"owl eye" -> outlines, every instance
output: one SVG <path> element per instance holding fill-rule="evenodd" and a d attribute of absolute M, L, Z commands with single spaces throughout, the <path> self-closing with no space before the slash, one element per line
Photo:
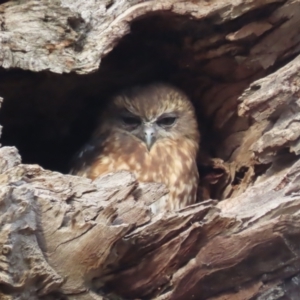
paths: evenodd
<path fill-rule="evenodd" d="M 158 120 L 157 119 L 157 124 L 160 126 L 171 126 L 175 123 L 176 119 L 176 117 L 172 116 L 167 116 L 169 117 L 164 117 Z"/>
<path fill-rule="evenodd" d="M 140 125 L 141 123 L 140 119 L 136 117 L 130 116 L 122 116 L 121 119 L 124 124 L 131 127 L 136 127 Z"/>

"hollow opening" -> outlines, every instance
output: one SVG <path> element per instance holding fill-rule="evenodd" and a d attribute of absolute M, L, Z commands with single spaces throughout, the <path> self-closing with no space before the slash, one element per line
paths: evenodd
<path fill-rule="evenodd" d="M 237 194 L 240 185 L 244 184 L 244 188 L 254 179 L 256 172 L 250 170 L 264 170 L 253 163 L 249 146 L 258 136 L 253 133 L 251 120 L 237 116 L 238 98 L 251 83 L 276 70 L 282 62 L 292 58 L 292 54 L 283 58 L 271 67 L 265 68 L 252 58 L 249 49 L 284 21 L 280 20 L 269 26 L 263 26 L 260 31 L 243 30 L 253 22 L 254 14 L 256 22 L 267 20 L 279 4 L 269 4 L 257 11 L 252 11 L 235 20 L 220 24 L 213 17 L 202 20 L 196 20 L 190 17 L 162 11 L 149 14 L 132 21 L 130 33 L 121 39 L 113 50 L 104 58 L 98 71 L 89 75 L 65 74 L 61 75 L 48 72 L 36 73 L 18 70 L 0 70 L 0 94 L 4 99 L 0 114 L 0 122 L 3 126 L 2 145 L 17 146 L 25 163 L 36 163 L 47 169 L 68 173 L 70 166 L 70 161 L 79 148 L 87 142 L 95 127 L 100 113 L 111 96 L 126 87 L 158 81 L 170 83 L 183 90 L 191 99 L 195 107 L 202 137 L 198 164 L 202 180 L 201 187 L 202 199 L 211 198 L 223 199 Z M 236 172 L 230 174 L 230 167 L 234 165 Z M 260 85 L 253 85 L 251 89 L 260 89 Z"/>

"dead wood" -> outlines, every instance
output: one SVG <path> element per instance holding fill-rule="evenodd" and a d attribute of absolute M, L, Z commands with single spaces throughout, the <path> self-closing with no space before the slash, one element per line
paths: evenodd
<path fill-rule="evenodd" d="M 96 70 L 109 74 L 113 59 L 102 69 L 102 62 L 118 45 L 126 34 L 132 33 L 139 37 L 167 28 L 181 34 L 180 45 L 160 39 L 149 42 L 152 50 L 157 48 L 163 59 L 173 61 L 178 69 L 169 79 L 187 89 L 201 118 L 208 120 L 216 139 L 212 143 L 214 168 L 225 172 L 222 180 L 209 186 L 209 196 L 220 201 L 210 199 L 176 212 L 153 216 L 148 206 L 168 192 L 165 187 L 157 183 L 138 183 L 132 174 L 125 171 L 107 175 L 94 181 L 44 169 L 38 165 L 22 163 L 16 147 L 0 147 L 0 191 L 1 219 L 0 242 L 1 248 L 0 299 L 170 299 L 174 300 L 195 299 L 223 300 L 228 299 L 299 299 L 300 261 L 300 175 L 299 87 L 300 51 L 300 0 L 207 1 L 68 1 L 0 1 L 0 62 L 4 69 L 17 68 L 36 72 L 41 71 L 86 74 Z M 7 73 L 3 72 L 0 91 L 1 96 L 21 99 L 22 104 L 37 102 L 43 90 L 39 91 L 35 100 L 20 96 L 24 91 L 5 86 Z M 21 114 L 15 116 L 3 107 L 4 130 L 17 124 Z M 101 78 L 113 89 L 110 79 L 95 75 L 91 80 L 95 87 Z M 70 108 L 67 115 L 68 124 L 75 120 Z M 37 77 L 33 77 L 30 93 L 34 89 Z M 68 94 L 60 87 L 61 99 Z M 115 70 L 111 78 L 118 81 Z M 48 116 L 58 114 L 55 108 Z M 18 79 L 10 79 L 13 86 Z"/>

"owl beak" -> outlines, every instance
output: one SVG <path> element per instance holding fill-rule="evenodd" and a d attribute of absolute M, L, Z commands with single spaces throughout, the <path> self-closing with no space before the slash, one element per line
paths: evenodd
<path fill-rule="evenodd" d="M 146 125 L 144 129 L 144 140 L 146 144 L 148 150 L 149 152 L 151 148 L 156 140 L 156 134 L 155 130 L 152 125 Z"/>

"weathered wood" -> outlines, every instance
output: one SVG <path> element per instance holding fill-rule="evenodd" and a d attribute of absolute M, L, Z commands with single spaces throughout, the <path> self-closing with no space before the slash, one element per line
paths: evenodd
<path fill-rule="evenodd" d="M 181 81 L 183 86 L 192 86 L 190 93 L 196 106 L 205 117 L 210 118 L 212 128 L 223 136 L 215 152 L 221 160 L 213 167 L 223 169 L 227 176 L 222 181 L 209 186 L 210 192 L 215 192 L 222 201 L 208 200 L 172 213 L 152 215 L 148 206 L 167 193 L 165 187 L 157 183 L 138 183 L 132 174 L 125 171 L 107 175 L 94 181 L 47 170 L 37 165 L 23 164 L 15 147 L 0 147 L 0 201 L 1 205 L 0 226 L 1 261 L 0 266 L 0 299 L 180 299 L 296 299 L 300 293 L 299 283 L 300 263 L 300 212 L 299 117 L 299 23 L 300 1 L 259 0 L 249 1 L 101 1 L 9 1 L 0 5 L 0 63 L 5 68 L 18 68 L 34 71 L 48 70 L 58 73 L 76 72 L 82 74 L 97 70 L 102 59 L 130 29 L 130 24 L 144 16 L 163 11 L 166 21 L 172 12 L 193 19 L 194 32 L 189 37 L 190 27 L 179 52 L 174 44 L 171 52 L 169 43 L 161 40 L 155 47 L 161 47 L 162 57 L 172 59 L 181 51 L 184 59 L 176 61 L 182 72 L 170 79 L 179 82 L 188 72 L 198 76 Z M 219 26 L 217 31 L 205 32 L 198 21 L 209 20 L 209 27 Z M 182 31 L 184 22 L 170 19 Z"/>
<path fill-rule="evenodd" d="M 299 248 L 298 242 L 299 230 L 297 212 L 300 206 L 300 200 L 297 194 L 299 183 L 299 161 L 289 169 L 258 184 L 239 197 L 223 201 L 219 203 L 208 201 L 169 215 L 151 217 L 149 209 L 143 205 L 143 193 L 139 193 L 139 199 L 134 200 L 132 194 L 136 187 L 135 179 L 128 173 L 111 175 L 100 180 L 95 184 L 86 179 L 45 171 L 39 167 L 19 164 L 6 170 L 0 177 L 2 196 L 2 261 L 9 265 L 2 277 L 2 286 L 12 294 L 22 291 L 23 299 L 34 298 L 37 292 L 41 295 L 56 291 L 66 295 L 75 295 L 85 297 L 88 289 L 98 290 L 104 288 L 130 299 L 160 294 L 169 289 L 168 299 L 191 299 L 194 294 L 199 299 L 204 299 L 237 286 L 242 287 L 250 281 L 259 285 L 261 281 L 266 282 L 290 277 L 298 272 Z M 13 154 L 13 149 L 1 148 L 9 151 Z M 16 158 L 15 164 L 19 163 L 17 153 Z M 157 186 L 152 187 L 154 193 Z"/>
<path fill-rule="evenodd" d="M 21 2 L 9 1 L 1 5 L 1 19 L 2 28 L 0 36 L 1 40 L 1 63 L 3 67 L 8 68 L 16 67 L 34 71 L 49 70 L 60 73 L 74 71 L 81 73 L 87 73 L 97 69 L 102 57 L 113 48 L 119 38 L 129 32 L 129 24 L 132 20 L 149 12 L 165 10 L 180 14 L 187 14 L 199 19 L 215 14 L 216 23 L 220 23 L 234 19 L 245 13 L 265 4 L 283 2 L 279 0 L 265 0 L 258 3 L 254 1 L 219 1 L 215 0 L 208 3 L 199 4 L 192 1 L 183 2 L 174 0 L 162 1 L 102 1 L 96 4 L 89 1 L 31 1 Z"/>

